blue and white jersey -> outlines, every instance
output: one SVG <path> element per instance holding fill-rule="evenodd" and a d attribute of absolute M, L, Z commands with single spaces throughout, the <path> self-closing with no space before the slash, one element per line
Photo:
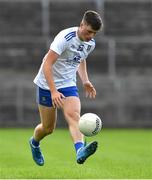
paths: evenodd
<path fill-rule="evenodd" d="M 60 31 L 54 39 L 50 46 L 50 49 L 57 53 L 59 57 L 55 63 L 53 65 L 53 78 L 57 89 L 67 87 L 76 86 L 76 73 L 80 64 L 80 62 L 87 58 L 88 54 L 95 48 L 95 43 L 94 39 L 90 40 L 89 42 L 81 41 L 77 35 L 78 27 L 73 27 Z M 35 76 L 34 83 L 36 84 L 40 87 L 44 89 L 49 89 L 48 85 L 43 72 L 43 64 L 45 60 L 44 56 L 43 62 L 36 77 Z"/>

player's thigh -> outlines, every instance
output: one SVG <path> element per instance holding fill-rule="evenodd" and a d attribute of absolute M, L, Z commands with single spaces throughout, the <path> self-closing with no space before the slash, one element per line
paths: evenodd
<path fill-rule="evenodd" d="M 56 124 L 57 112 L 56 108 L 44 106 L 39 104 L 38 107 L 40 115 L 41 120 L 41 124 L 42 123 L 44 128 L 49 129 L 54 129 L 54 128 Z"/>
<path fill-rule="evenodd" d="M 78 121 L 80 117 L 80 113 L 81 107 L 80 99 L 79 98 L 74 96 L 69 96 L 71 97 L 66 97 L 64 102 L 63 111 L 65 118 L 68 122 L 73 120 Z"/>

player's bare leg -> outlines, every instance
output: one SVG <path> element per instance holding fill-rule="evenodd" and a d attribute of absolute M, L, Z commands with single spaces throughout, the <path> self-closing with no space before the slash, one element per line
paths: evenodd
<path fill-rule="evenodd" d="M 35 129 L 34 131 L 34 135 L 33 136 L 36 141 L 40 141 L 41 140 L 46 136 L 52 133 L 56 125 L 56 118 L 57 114 L 56 111 L 57 111 L 56 109 L 52 107 L 48 107 L 40 105 L 38 105 L 39 111 L 41 122 Z"/>
<path fill-rule="evenodd" d="M 72 97 L 66 97 L 64 104 L 63 110 L 65 118 L 68 124 L 71 136 L 74 143 L 77 155 L 77 163 L 82 164 L 84 163 L 86 159 L 96 151 L 97 147 L 97 143 L 96 141 L 89 144 L 85 146 L 84 145 L 84 138 L 83 134 L 79 131 L 78 124 L 80 118 L 80 114 L 81 106 L 80 101 L 78 97 L 74 97 L 70 96 Z"/>
<path fill-rule="evenodd" d="M 81 132 L 80 132 L 78 127 L 78 123 L 80 116 L 80 111 L 81 107 L 79 98 L 77 97 L 70 96 L 72 97 L 66 97 L 65 101 L 64 102 L 63 110 L 65 118 L 68 124 L 70 133 L 73 141 L 74 143 L 79 142 L 83 142 L 83 136 Z"/>
<path fill-rule="evenodd" d="M 37 164 L 41 166 L 44 164 L 44 158 L 42 153 L 41 152 L 39 142 L 46 136 L 52 133 L 55 127 L 56 123 L 56 109 L 52 107 L 48 107 L 40 105 L 38 105 L 39 109 L 40 116 L 41 120 L 41 123 L 35 128 L 33 137 L 30 140 L 30 144 L 32 152 L 32 154 L 33 158 L 36 163 Z"/>

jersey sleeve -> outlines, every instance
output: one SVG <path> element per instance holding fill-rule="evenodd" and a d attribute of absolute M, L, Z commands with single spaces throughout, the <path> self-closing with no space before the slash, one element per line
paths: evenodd
<path fill-rule="evenodd" d="M 54 51 L 59 55 L 61 55 L 65 50 L 67 46 L 67 43 L 64 37 L 64 33 L 63 35 L 62 30 L 54 39 L 50 46 L 50 49 Z"/>

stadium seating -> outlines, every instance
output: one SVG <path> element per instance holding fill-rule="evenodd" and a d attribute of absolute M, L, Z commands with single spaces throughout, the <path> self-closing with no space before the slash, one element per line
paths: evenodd
<path fill-rule="evenodd" d="M 90 54 L 87 60 L 88 64 L 89 77 L 93 81 L 97 91 L 97 99 L 94 101 L 85 99 L 82 88 L 78 80 L 78 85 L 80 89 L 80 96 L 82 100 L 82 113 L 87 112 L 94 112 L 103 118 L 105 128 L 106 127 L 148 127 L 152 126 L 151 114 L 152 106 L 152 87 L 151 83 L 152 67 L 152 33 L 151 29 L 152 25 L 151 16 L 152 7 L 149 1 L 144 1 L 136 0 L 132 1 L 128 0 L 124 1 L 118 0 L 117 1 L 107 0 L 103 1 L 103 7 L 98 6 L 99 0 L 79 0 L 77 1 L 63 0 L 54 1 L 56 0 L 41 1 L 43 0 L 10 1 L 0 0 L 0 70 L 1 74 L 0 79 L 1 86 L 0 87 L 0 126 L 30 126 L 36 124 L 39 120 L 35 99 L 35 89 L 32 81 L 38 70 L 45 52 L 46 53 L 53 38 L 59 31 L 70 26 L 76 26 L 78 25 L 85 10 L 91 9 L 99 11 L 103 16 L 104 27 L 103 31 L 98 34 L 96 38 L 96 48 L 92 54 Z M 65 128 L 66 124 L 63 120 L 62 112 L 59 111 L 58 121 L 57 125 Z"/>

